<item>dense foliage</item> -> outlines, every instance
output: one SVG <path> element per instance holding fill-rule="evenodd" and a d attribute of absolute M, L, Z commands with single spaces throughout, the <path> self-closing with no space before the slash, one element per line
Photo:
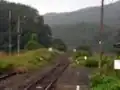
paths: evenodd
<path fill-rule="evenodd" d="M 29 43 L 27 42 L 32 43 L 34 42 L 29 42 L 30 36 L 31 38 L 32 33 L 35 33 L 37 37 L 37 42 L 42 45 L 46 47 L 50 46 L 51 44 L 51 34 L 52 36 L 51 28 L 46 24 L 44 24 L 44 21 L 43 16 L 41 16 L 39 15 L 37 10 L 29 6 L 20 4 L 10 3 L 6 1 L 2 0 L 1 2 L 0 0 L 0 50 L 8 50 L 8 45 L 9 41 L 8 40 L 9 33 L 9 29 L 11 29 L 12 45 L 12 50 L 15 50 L 17 47 L 17 35 L 20 34 L 21 36 L 21 41 L 20 39 L 21 45 L 21 49 L 25 49 L 23 48 Z M 17 33 L 18 21 L 18 15 L 20 18 L 20 33 Z M 9 17 L 9 12 L 11 9 L 12 15 L 11 20 Z"/>
<path fill-rule="evenodd" d="M 89 45 L 81 45 L 76 48 L 77 51 L 79 51 L 79 54 L 81 54 L 81 56 L 92 56 L 92 51 Z M 84 54 L 86 52 L 86 54 Z M 80 55 L 79 55 L 80 56 Z"/>
<path fill-rule="evenodd" d="M 60 39 L 54 39 L 52 45 L 52 47 L 61 51 L 66 51 L 67 49 L 67 47 L 65 43 Z"/>
<path fill-rule="evenodd" d="M 93 76 L 92 77 L 92 81 L 91 79 L 92 85 L 91 86 L 91 90 L 120 90 L 120 79 L 119 78 L 114 76 L 115 77 L 111 76 L 99 75 L 98 73 Z"/>
<path fill-rule="evenodd" d="M 116 58 L 120 58 L 120 57 L 116 57 L 115 55 L 110 56 L 106 55 L 103 54 L 102 59 L 102 64 L 100 69 L 98 69 L 98 62 L 100 58 L 100 55 L 98 54 L 93 54 L 92 56 L 88 56 L 87 60 L 84 59 L 84 55 L 79 54 L 79 52 L 75 52 L 73 55 L 73 65 L 79 67 L 83 66 L 85 67 L 94 68 L 93 71 L 90 76 L 91 82 L 91 90 L 120 90 L 120 71 L 118 70 L 114 70 L 113 65 L 114 67 L 114 61 Z"/>
<path fill-rule="evenodd" d="M 37 39 L 37 35 L 36 34 L 32 34 L 30 39 L 25 46 L 25 48 L 23 49 L 32 50 L 42 48 L 44 48 L 44 46 L 40 44 L 39 43 Z"/>

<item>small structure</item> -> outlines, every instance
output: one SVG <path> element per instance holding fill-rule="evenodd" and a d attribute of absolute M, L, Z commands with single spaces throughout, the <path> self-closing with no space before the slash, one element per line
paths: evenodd
<path fill-rule="evenodd" d="M 119 70 L 120 68 L 120 60 L 114 60 L 114 69 Z"/>
<path fill-rule="evenodd" d="M 53 50 L 53 48 L 51 47 L 47 49 L 49 50 L 48 51 L 52 52 Z"/>
<path fill-rule="evenodd" d="M 73 49 L 73 52 L 76 52 L 76 49 Z"/>

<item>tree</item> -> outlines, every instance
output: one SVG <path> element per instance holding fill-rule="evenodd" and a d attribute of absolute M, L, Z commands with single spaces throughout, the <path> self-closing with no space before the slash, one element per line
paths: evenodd
<path fill-rule="evenodd" d="M 16 50 L 17 48 L 17 35 L 20 34 L 21 34 L 21 41 L 20 41 L 21 43 L 20 48 L 23 49 L 24 49 L 24 48 L 29 41 L 30 38 L 32 33 L 35 33 L 37 37 L 37 41 L 40 45 L 41 44 L 46 47 L 50 46 L 51 42 L 51 37 L 48 37 L 52 35 L 51 30 L 51 28 L 46 24 L 44 24 L 44 21 L 43 16 L 39 15 L 37 10 L 31 7 L 26 5 L 20 4 L 11 3 L 6 1 L 2 1 L 1 3 L 0 1 L 0 50 L 1 50 L 5 51 L 4 50 L 8 49 L 8 33 L 9 35 L 8 31 L 9 27 L 8 24 L 9 26 L 8 19 L 8 11 L 11 10 L 12 12 L 11 26 L 11 30 L 12 44 L 13 46 L 12 51 L 13 49 Z M 20 33 L 17 33 L 17 20 L 19 15 L 20 17 Z M 33 44 L 33 41 L 32 42 Z"/>
<path fill-rule="evenodd" d="M 31 36 L 31 37 L 27 44 L 25 45 L 25 49 L 30 50 L 42 48 L 45 46 L 40 45 L 38 41 L 37 42 L 37 37 L 35 33 L 34 32 Z"/>
<path fill-rule="evenodd" d="M 39 41 L 40 43 L 46 47 L 49 47 L 51 45 L 52 39 L 52 33 L 51 29 L 48 24 L 46 24 L 43 26 L 43 30 L 39 33 L 38 31 Z"/>
<path fill-rule="evenodd" d="M 67 49 L 67 47 L 64 42 L 60 39 L 54 39 L 52 45 L 52 47 L 61 51 L 66 51 Z"/>
<path fill-rule="evenodd" d="M 85 45 L 81 45 L 76 48 L 78 50 L 76 51 L 86 52 L 91 56 L 92 55 L 92 51 L 90 47 L 91 46 Z"/>

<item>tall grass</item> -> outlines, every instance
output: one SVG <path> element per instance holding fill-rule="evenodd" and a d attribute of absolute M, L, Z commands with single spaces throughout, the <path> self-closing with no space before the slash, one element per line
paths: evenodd
<path fill-rule="evenodd" d="M 92 56 L 88 57 L 88 59 L 86 60 L 83 59 L 83 56 L 77 56 L 76 59 L 75 57 L 73 61 L 74 65 L 78 66 L 76 67 L 83 65 L 81 66 L 92 68 L 90 67 L 95 67 L 96 69 L 94 73 L 92 73 L 90 77 L 91 81 L 91 90 L 120 90 L 120 71 L 118 70 L 114 70 L 113 63 L 114 65 L 114 61 L 116 58 L 120 58 L 115 56 L 115 55 L 113 56 L 103 55 L 102 60 L 102 65 L 101 69 L 97 69 L 98 67 L 98 62 L 100 57 L 99 54 L 95 54 Z M 78 63 L 75 62 L 80 62 Z"/>
<path fill-rule="evenodd" d="M 46 49 L 40 49 L 38 50 L 28 51 L 20 54 L 18 57 L 17 54 L 15 54 L 11 56 L 7 56 L 7 55 L 3 57 L 0 57 L 0 71 L 8 70 L 20 67 L 26 67 L 28 69 L 36 69 L 41 67 L 44 66 L 44 65 L 49 63 L 52 62 L 53 58 L 58 54 L 54 52 L 50 52 Z"/>

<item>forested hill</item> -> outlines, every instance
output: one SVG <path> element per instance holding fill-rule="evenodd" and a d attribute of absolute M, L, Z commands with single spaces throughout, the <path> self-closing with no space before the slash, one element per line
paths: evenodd
<path fill-rule="evenodd" d="M 18 20 L 18 16 L 20 16 L 20 33 L 19 33 L 21 36 L 21 42 L 20 40 L 21 45 L 21 49 L 23 49 L 27 46 L 32 47 L 29 45 L 36 45 L 35 48 L 39 48 L 40 45 L 46 47 L 48 47 L 49 46 L 51 42 L 51 38 L 50 36 L 52 35 L 51 30 L 52 29 L 48 26 L 50 25 L 44 24 L 44 21 L 43 16 L 41 16 L 39 15 L 37 10 L 29 6 L 24 5 L 22 4 L 18 4 L 12 3 L 2 0 L 0 2 L 0 50 L 8 50 L 9 41 L 8 38 L 8 30 L 11 29 L 12 43 L 12 50 L 16 50 L 17 46 L 17 34 L 18 36 L 17 29 L 18 25 L 17 20 Z M 10 9 L 12 12 L 12 17 L 9 24 L 9 15 L 8 13 Z M 9 26 L 10 24 L 10 28 Z M 34 39 L 36 40 L 33 40 Z"/>
<path fill-rule="evenodd" d="M 45 23 L 50 24 L 48 25 L 52 25 L 57 24 L 57 25 L 62 24 L 71 24 L 83 22 L 91 22 L 93 23 L 96 22 L 94 23 L 98 22 L 99 24 L 100 18 L 100 7 L 88 7 L 90 8 L 81 9 L 76 11 L 65 13 L 49 13 L 45 15 L 44 14 Z M 118 26 L 120 22 L 120 1 L 116 1 L 118 2 L 112 3 L 110 4 L 105 6 L 105 14 L 104 18 L 105 24 L 114 26 Z"/>
<path fill-rule="evenodd" d="M 54 36 L 60 38 L 66 42 L 66 43 L 70 48 L 74 48 L 80 45 L 88 45 L 92 47 L 90 48 L 97 49 L 99 46 L 98 42 L 100 38 L 99 37 L 99 24 L 89 23 L 77 23 L 79 24 L 63 25 L 57 25 L 53 27 L 52 26 L 53 34 Z M 116 41 L 117 42 L 119 38 L 115 38 L 118 34 L 117 30 L 119 29 L 115 29 L 105 25 L 104 28 L 103 35 L 102 33 L 102 38 L 104 42 L 104 47 L 105 49 L 103 50 L 109 50 L 113 48 L 112 44 L 113 45 Z"/>

